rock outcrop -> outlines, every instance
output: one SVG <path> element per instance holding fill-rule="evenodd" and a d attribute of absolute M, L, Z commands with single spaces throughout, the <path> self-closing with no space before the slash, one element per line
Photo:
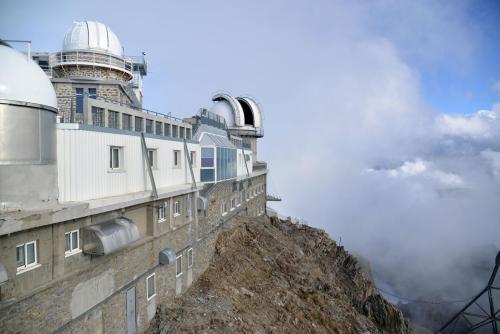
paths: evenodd
<path fill-rule="evenodd" d="M 149 333 L 192 333 L 196 332 L 217 333 L 391 333 L 405 334 L 413 332 L 399 310 L 385 300 L 360 270 L 356 259 L 338 245 L 323 231 L 310 227 L 276 219 L 244 217 L 235 222 L 218 236 L 215 255 L 208 269 L 185 294 L 175 300 L 172 305 L 161 305 L 148 330 Z"/>

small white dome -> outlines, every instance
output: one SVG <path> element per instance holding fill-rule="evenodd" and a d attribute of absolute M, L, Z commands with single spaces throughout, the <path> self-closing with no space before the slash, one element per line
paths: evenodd
<path fill-rule="evenodd" d="M 27 56 L 5 45 L 0 44 L 0 77 L 0 99 L 39 104 L 55 108 L 57 108 L 57 101 L 54 89 L 50 81 L 47 76 L 39 66 L 33 60 L 28 60 Z"/>
<path fill-rule="evenodd" d="M 67 31 L 64 38 L 62 51 L 82 51 L 89 50 L 107 53 L 123 58 L 123 50 L 120 42 L 118 38 L 108 26 L 96 21 L 85 21 L 77 22 L 75 21 L 71 27 Z"/>
<path fill-rule="evenodd" d="M 224 100 L 220 100 L 215 103 L 210 110 L 211 113 L 218 115 L 224 118 L 226 122 L 226 126 L 230 127 L 234 127 L 235 125 L 235 119 L 233 109 L 230 104 L 226 101 Z"/>

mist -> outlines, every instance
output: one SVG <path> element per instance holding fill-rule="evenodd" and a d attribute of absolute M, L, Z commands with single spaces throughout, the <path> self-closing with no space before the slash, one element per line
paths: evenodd
<path fill-rule="evenodd" d="M 127 55 L 136 55 L 146 50 L 149 70 L 144 86 L 146 108 L 180 117 L 189 117 L 201 107 L 210 107 L 212 93 L 225 89 L 233 94 L 254 96 L 263 108 L 265 136 L 259 143 L 259 160 L 267 161 L 270 169 L 268 190 L 281 196 L 284 201 L 273 206 L 282 214 L 303 218 L 311 225 L 322 228 L 351 251 L 368 259 L 376 278 L 389 286 L 393 293 L 409 298 L 454 299 L 468 297 L 485 284 L 495 254 L 499 248 L 500 116 L 498 80 L 498 60 L 488 63 L 488 79 L 496 95 L 480 94 L 481 107 L 469 110 L 464 83 L 477 68 L 478 56 L 490 41 L 486 37 L 500 30 L 484 15 L 471 16 L 473 1 L 343 1 L 201 2 L 143 2 L 141 6 L 125 1 L 120 5 L 89 0 L 85 7 L 50 0 L 43 3 L 14 2 L 6 4 L 0 22 L 0 30 L 6 38 L 33 39 L 33 50 L 57 51 L 66 28 L 76 19 L 96 19 L 109 25 L 120 38 Z"/>

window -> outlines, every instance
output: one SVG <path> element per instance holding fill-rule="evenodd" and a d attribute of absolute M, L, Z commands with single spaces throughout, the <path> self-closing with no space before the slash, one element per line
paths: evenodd
<path fill-rule="evenodd" d="M 80 251 L 79 238 L 79 230 L 76 230 L 65 233 L 65 255 L 68 256 L 72 255 L 79 252 Z"/>
<path fill-rule="evenodd" d="M 223 216 L 227 214 L 228 211 L 228 207 L 227 202 L 223 202 L 221 208 L 222 214 Z"/>
<path fill-rule="evenodd" d="M 196 151 L 190 151 L 190 159 L 192 167 L 196 167 Z"/>
<path fill-rule="evenodd" d="M 119 123 L 119 112 L 117 112 L 109 110 L 108 113 L 108 127 L 118 129 L 120 128 Z"/>
<path fill-rule="evenodd" d="M 193 265 L 193 250 L 194 249 L 190 248 L 187 253 L 188 259 L 188 268 L 191 268 Z"/>
<path fill-rule="evenodd" d="M 236 149 L 233 149 L 217 147 L 216 157 L 217 165 L 217 180 L 219 181 L 234 178 L 236 177 Z"/>
<path fill-rule="evenodd" d="M 37 263 L 37 241 L 31 241 L 24 244 L 18 245 L 16 248 L 16 255 L 17 271 L 22 271 L 31 267 L 35 266 Z"/>
<path fill-rule="evenodd" d="M 180 150 L 174 150 L 174 167 L 179 168 L 177 167 L 181 167 Z"/>
<path fill-rule="evenodd" d="M 214 148 L 209 148 L 203 147 L 201 150 L 201 167 L 214 167 Z"/>
<path fill-rule="evenodd" d="M 176 125 L 172 125 L 172 137 L 173 137 L 177 138 L 178 136 L 178 126 Z"/>
<path fill-rule="evenodd" d="M 126 130 L 132 130 L 132 116 L 128 114 L 122 114 L 122 121 L 123 129 Z"/>
<path fill-rule="evenodd" d="M 83 109 L 84 93 L 84 89 L 82 88 L 76 88 L 76 113 L 83 113 Z"/>
<path fill-rule="evenodd" d="M 97 93 L 96 88 L 89 88 L 88 91 L 89 98 L 94 99 L 96 99 L 97 95 Z"/>
<path fill-rule="evenodd" d="M 201 163 L 200 178 L 201 182 L 211 182 L 215 181 L 214 157 L 214 148 L 206 147 L 202 147 L 201 150 Z"/>
<path fill-rule="evenodd" d="M 182 255 L 181 255 L 176 258 L 176 277 L 178 277 L 182 275 Z"/>
<path fill-rule="evenodd" d="M 166 136 L 170 136 L 171 134 L 170 128 L 170 124 L 164 124 L 164 135 Z"/>
<path fill-rule="evenodd" d="M 143 130 L 143 119 L 141 117 L 137 117 L 136 115 L 135 120 L 135 131 L 138 132 L 142 132 Z"/>
<path fill-rule="evenodd" d="M 161 122 L 156 121 L 155 123 L 156 127 L 156 135 L 162 136 L 162 132 L 163 126 Z"/>
<path fill-rule="evenodd" d="M 186 139 L 190 140 L 191 138 L 191 130 L 190 128 L 186 128 Z"/>
<path fill-rule="evenodd" d="M 236 205 L 236 200 L 237 199 L 233 198 L 231 200 L 231 211 L 235 209 Z"/>
<path fill-rule="evenodd" d="M 192 219 L 192 194 L 188 194 L 186 200 L 186 209 L 187 213 L 188 221 L 191 221 Z"/>
<path fill-rule="evenodd" d="M 174 216 L 175 217 L 180 215 L 180 203 L 179 201 L 175 201 L 173 208 L 173 212 Z"/>
<path fill-rule="evenodd" d="M 157 168 L 157 150 L 155 149 L 148 149 L 147 153 L 148 157 L 148 163 L 150 164 L 151 168 Z"/>
<path fill-rule="evenodd" d="M 92 124 L 96 126 L 103 127 L 105 126 L 104 121 L 104 110 L 105 109 L 93 106 L 91 108 L 92 120 Z"/>
<path fill-rule="evenodd" d="M 179 127 L 180 134 L 179 135 L 180 138 L 184 139 L 185 132 L 185 128 L 183 127 Z"/>
<path fill-rule="evenodd" d="M 159 223 L 165 221 L 166 219 L 165 215 L 166 209 L 166 204 L 167 203 L 163 202 L 157 207 L 157 220 Z"/>
<path fill-rule="evenodd" d="M 146 133 L 148 133 L 152 134 L 153 132 L 153 120 L 147 119 L 146 120 Z"/>
<path fill-rule="evenodd" d="M 156 296 L 155 278 L 155 273 L 153 273 L 146 278 L 146 282 L 147 298 L 148 301 L 154 297 Z"/>
<path fill-rule="evenodd" d="M 242 194 L 241 193 L 237 199 L 237 206 L 238 208 L 241 204 L 243 200 L 244 195 Z"/>
<path fill-rule="evenodd" d="M 114 170 L 119 169 L 121 169 L 121 153 L 122 149 L 121 147 L 117 147 L 111 146 L 110 149 L 110 169 Z"/>
<path fill-rule="evenodd" d="M 214 180 L 215 175 L 214 173 L 214 169 L 201 169 L 200 172 L 200 176 L 201 182 L 213 182 Z"/>

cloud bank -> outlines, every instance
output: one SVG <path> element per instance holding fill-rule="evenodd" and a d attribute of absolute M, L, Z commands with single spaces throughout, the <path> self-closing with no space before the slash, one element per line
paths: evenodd
<path fill-rule="evenodd" d="M 276 129 L 267 132 L 262 154 L 271 163 L 270 190 L 280 192 L 285 201 L 277 206 L 282 213 L 299 217 L 326 230 L 335 239 L 340 240 L 351 250 L 368 258 L 378 279 L 390 285 L 394 293 L 411 298 L 444 299 L 459 299 L 477 292 L 486 282 L 496 252 L 500 247 L 500 204 L 500 104 L 467 115 L 445 114 L 428 106 L 421 94 L 419 74 L 408 60 L 418 58 L 422 62 L 446 66 L 445 62 L 466 62 L 473 52 L 470 48 L 461 48 L 464 36 L 474 36 L 474 29 L 468 30 L 461 7 L 443 7 L 427 2 L 405 7 L 409 18 L 406 22 L 398 21 L 398 33 L 388 31 L 395 14 L 402 15 L 404 9 L 390 1 L 383 1 L 373 5 L 358 3 L 352 6 L 335 5 L 332 11 L 342 12 L 340 21 L 331 20 L 323 35 L 327 35 L 328 43 L 322 47 L 322 53 L 314 56 L 314 64 L 295 86 L 284 84 L 289 91 L 279 106 L 263 104 L 267 110 L 285 110 L 279 119 L 271 114 L 266 123 L 276 122 Z M 424 56 L 417 52 L 419 40 L 423 40 Z M 416 30 L 419 38 L 412 44 L 411 31 Z M 451 26 L 441 30 L 433 30 L 444 23 Z M 313 56 L 303 55 L 307 63 Z M 452 54 L 459 55 L 450 60 Z"/>

